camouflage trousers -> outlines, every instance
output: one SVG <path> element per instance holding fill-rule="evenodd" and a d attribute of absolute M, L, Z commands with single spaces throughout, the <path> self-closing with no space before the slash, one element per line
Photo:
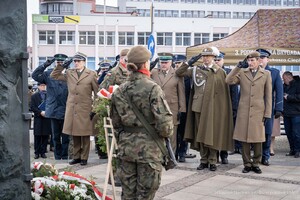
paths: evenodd
<path fill-rule="evenodd" d="M 137 162 L 130 162 L 123 160 L 119 160 L 117 166 L 117 175 L 121 181 L 122 187 L 122 197 L 121 195 L 122 200 L 150 200 L 154 198 L 155 194 L 159 187 L 161 180 L 162 166 L 160 162 L 141 163 Z"/>

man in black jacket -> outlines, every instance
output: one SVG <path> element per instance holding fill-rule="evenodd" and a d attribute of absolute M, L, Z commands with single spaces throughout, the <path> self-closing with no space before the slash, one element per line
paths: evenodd
<path fill-rule="evenodd" d="M 67 85 L 65 82 L 56 80 L 50 77 L 50 75 L 54 68 L 46 70 L 47 66 L 48 68 L 56 59 L 56 65 L 62 65 L 64 60 L 68 57 L 63 54 L 56 54 L 53 59 L 47 61 L 35 69 L 32 74 L 32 78 L 38 82 L 45 83 L 47 86 L 47 99 L 46 104 L 45 117 L 51 119 L 51 124 L 53 141 L 54 145 L 54 156 L 56 160 L 64 159 L 68 159 L 69 140 L 69 136 L 63 133 L 62 132 L 64 121 L 65 112 L 68 93 Z"/>
<path fill-rule="evenodd" d="M 289 142 L 290 148 L 290 152 L 285 155 L 288 156 L 294 156 L 295 158 L 299 158 L 300 156 L 300 80 L 299 76 L 293 76 L 292 72 L 287 71 L 285 72 L 284 72 L 282 76 L 284 83 L 284 113 L 283 111 L 284 117 L 284 121 L 285 131 Z"/>

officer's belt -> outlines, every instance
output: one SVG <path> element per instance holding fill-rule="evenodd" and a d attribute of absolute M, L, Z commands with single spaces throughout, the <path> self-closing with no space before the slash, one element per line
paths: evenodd
<path fill-rule="evenodd" d="M 130 127 L 124 126 L 123 129 L 125 132 L 133 133 L 140 132 L 144 132 L 147 130 L 143 127 Z"/>

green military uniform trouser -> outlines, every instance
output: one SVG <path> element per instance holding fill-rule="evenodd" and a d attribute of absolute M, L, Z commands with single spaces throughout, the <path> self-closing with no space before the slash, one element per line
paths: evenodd
<path fill-rule="evenodd" d="M 262 143 L 248 143 L 242 142 L 242 155 L 243 163 L 245 167 L 258 167 L 260 162 L 261 162 L 262 156 Z M 252 157 L 250 151 L 251 145 L 253 145 L 254 154 Z"/>
<path fill-rule="evenodd" d="M 216 164 L 217 162 L 217 151 L 218 150 L 207 147 L 204 143 L 200 143 L 200 150 L 199 148 L 201 158 L 200 159 L 200 163 L 207 164 Z M 195 129 L 194 129 L 196 133 L 199 133 L 198 126 L 200 123 L 200 118 L 201 114 L 197 112 L 194 112 L 195 116 Z"/>
<path fill-rule="evenodd" d="M 117 167 L 117 175 L 121 181 L 122 189 L 122 197 L 121 195 L 122 200 L 150 200 L 154 199 L 155 194 L 159 187 L 161 180 L 162 166 L 160 162 L 151 162 L 147 163 L 131 162 L 119 159 Z"/>
<path fill-rule="evenodd" d="M 90 136 L 73 136 L 73 158 L 75 159 L 88 160 L 90 148 Z"/>

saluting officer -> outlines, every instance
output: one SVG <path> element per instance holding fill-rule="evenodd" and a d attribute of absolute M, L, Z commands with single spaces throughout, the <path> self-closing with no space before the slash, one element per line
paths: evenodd
<path fill-rule="evenodd" d="M 178 77 L 175 73 L 175 69 L 171 67 L 172 65 L 173 55 L 170 53 L 160 53 L 158 54 L 160 62 L 160 68 L 156 68 L 152 69 L 151 74 L 151 78 L 161 87 L 165 94 L 167 102 L 172 112 L 173 116 L 173 125 L 174 123 L 173 135 L 170 139 L 173 151 L 176 152 L 177 140 L 177 127 L 180 122 L 180 113 L 186 112 L 185 97 L 185 93 L 183 77 Z"/>
<path fill-rule="evenodd" d="M 202 65 L 189 68 L 187 68 L 197 61 L 200 57 L 199 55 L 193 58 L 187 63 L 185 63 L 176 70 L 176 74 L 180 76 L 187 76 L 192 77 L 193 83 L 191 91 L 191 96 L 189 103 L 187 121 L 185 132 L 185 139 L 189 142 L 191 142 L 191 148 L 200 151 L 201 158 L 200 160 L 200 164 L 197 168 L 199 171 L 209 167 L 210 171 L 214 171 L 218 168 L 216 167 L 217 159 L 217 150 L 228 150 L 232 149 L 233 143 L 232 137 L 233 131 L 233 124 L 231 103 L 230 98 L 229 87 L 225 82 L 226 75 L 224 70 L 214 63 L 214 57 L 220 53 L 215 51 L 211 48 L 206 48 L 201 52 L 203 63 Z"/>

